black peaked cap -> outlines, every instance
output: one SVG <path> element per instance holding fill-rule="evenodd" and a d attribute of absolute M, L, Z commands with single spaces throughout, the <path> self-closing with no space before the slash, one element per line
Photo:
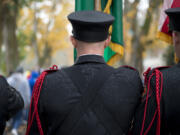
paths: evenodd
<path fill-rule="evenodd" d="M 73 29 L 72 33 L 73 33 L 74 38 L 80 41 L 89 42 L 98 42 L 106 40 L 109 34 L 109 28 L 112 23 L 113 23 L 114 19 L 114 17 L 113 16 L 102 12 L 96 11 L 77 11 L 75 12 L 74 12 L 69 15 L 68 14 L 68 18 L 72 25 Z"/>
<path fill-rule="evenodd" d="M 178 8 L 170 8 L 166 10 L 165 9 L 165 13 L 169 16 L 169 30 L 172 31 L 176 31 L 180 32 L 180 7 L 176 7 Z"/>

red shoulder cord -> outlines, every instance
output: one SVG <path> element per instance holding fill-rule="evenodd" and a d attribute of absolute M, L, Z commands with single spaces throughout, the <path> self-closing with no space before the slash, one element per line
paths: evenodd
<path fill-rule="evenodd" d="M 38 78 L 33 89 L 33 96 L 31 97 L 30 112 L 29 110 L 28 124 L 26 132 L 26 135 L 29 135 L 30 131 L 30 129 L 32 125 L 34 118 L 35 117 L 36 117 L 38 129 L 39 129 L 40 135 L 44 135 L 43 130 L 41 124 L 41 123 L 38 112 L 38 102 L 39 98 L 43 83 L 45 77 L 48 73 L 53 71 L 57 71 L 58 67 L 56 65 L 52 65 L 54 66 L 50 68 L 50 70 L 43 71 L 41 75 Z M 32 106 L 34 106 L 34 108 L 33 112 L 32 112 L 31 108 L 32 110 Z"/>
<path fill-rule="evenodd" d="M 135 71 L 137 70 L 133 67 L 126 65 L 122 65 L 124 66 L 120 66 L 123 67 L 128 68 L 134 70 Z"/>
<path fill-rule="evenodd" d="M 160 102 L 162 93 L 163 83 L 163 77 L 162 73 L 158 70 L 158 68 L 155 69 L 153 73 L 149 76 L 149 77 L 148 79 L 148 75 L 151 69 L 150 68 L 144 73 L 145 79 L 145 84 L 147 87 L 147 92 L 145 104 L 144 113 L 142 125 L 141 131 L 140 135 L 147 135 L 152 126 L 153 123 L 157 115 L 157 120 L 156 135 L 160 135 L 161 118 L 160 111 Z M 155 74 L 156 78 L 156 97 L 157 107 L 155 111 L 154 115 L 148 127 L 145 131 L 144 133 L 144 128 L 146 117 L 147 107 L 149 95 L 150 87 L 150 82 L 152 78 Z M 160 82 L 161 80 L 161 84 Z"/>

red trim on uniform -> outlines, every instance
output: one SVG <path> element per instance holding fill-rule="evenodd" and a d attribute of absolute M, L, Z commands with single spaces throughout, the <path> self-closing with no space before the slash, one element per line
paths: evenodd
<path fill-rule="evenodd" d="M 30 131 L 30 129 L 32 125 L 34 118 L 35 117 L 36 117 L 37 123 L 38 128 L 40 135 L 44 135 L 40 119 L 38 111 L 38 103 L 40 95 L 40 93 L 42 89 L 42 87 L 45 77 L 49 72 L 56 71 L 58 70 L 58 67 L 55 65 L 53 65 L 50 69 L 43 72 L 42 73 L 37 80 L 33 89 L 33 95 L 31 99 L 30 109 L 29 113 L 28 124 L 26 132 L 26 135 L 29 135 Z M 33 104 L 34 106 L 34 110 L 32 113 L 32 109 L 31 111 Z"/>
<path fill-rule="evenodd" d="M 127 68 L 137 71 L 135 68 L 127 65 L 124 65 L 120 67 L 124 67 Z"/>
<path fill-rule="evenodd" d="M 155 68 L 155 69 L 152 73 L 148 79 L 148 75 L 151 70 L 149 67 L 148 70 L 144 73 L 145 79 L 145 85 L 147 85 L 147 92 L 145 104 L 143 119 L 142 126 L 141 130 L 140 135 L 143 135 L 143 132 L 144 134 L 145 135 L 147 135 L 152 126 L 152 124 L 153 124 L 156 117 L 157 115 L 157 120 L 156 135 L 160 135 L 161 120 L 160 105 L 161 98 L 162 94 L 163 84 L 163 76 L 162 71 L 161 73 L 159 69 L 166 68 L 168 67 L 157 67 L 159 68 Z M 149 94 L 150 88 L 150 82 L 152 78 L 155 74 L 156 78 L 156 97 L 157 107 L 154 114 L 152 119 L 148 127 L 145 131 L 146 132 L 144 132 L 144 128 L 146 117 L 147 107 Z"/>

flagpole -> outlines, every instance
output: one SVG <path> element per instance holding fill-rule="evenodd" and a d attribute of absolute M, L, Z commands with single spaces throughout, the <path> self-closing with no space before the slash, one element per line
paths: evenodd
<path fill-rule="evenodd" d="M 95 0 L 95 10 L 97 11 L 101 11 L 101 0 Z"/>

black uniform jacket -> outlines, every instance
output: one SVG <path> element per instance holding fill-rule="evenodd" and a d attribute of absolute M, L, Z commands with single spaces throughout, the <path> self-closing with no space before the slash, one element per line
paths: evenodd
<path fill-rule="evenodd" d="M 170 135 L 168 134 L 175 135 L 179 135 L 180 133 L 180 85 L 180 63 L 178 63 L 178 64 L 169 68 L 163 68 L 159 70 L 162 72 L 163 78 L 163 86 L 161 104 L 161 134 L 164 135 Z M 155 110 L 157 106 L 156 101 L 155 89 L 156 85 L 155 81 L 155 77 L 153 77 L 151 81 L 151 93 L 149 97 L 147 111 L 146 115 L 145 129 L 147 129 L 147 125 L 149 125 L 151 120 L 152 120 Z M 139 134 L 141 129 L 142 122 L 144 110 L 145 102 L 143 102 L 139 107 L 137 113 L 136 113 L 134 130 L 134 134 Z M 148 134 L 149 135 L 155 135 L 156 133 L 157 116 Z"/>
<path fill-rule="evenodd" d="M 80 56 L 79 58 L 73 66 L 48 74 L 45 79 L 43 85 L 38 105 L 38 110 L 43 130 L 45 135 L 69 135 L 67 134 L 76 135 L 114 135 L 118 133 L 112 133 L 114 129 L 110 128 L 120 128 L 117 132 L 121 130 L 122 134 L 126 134 L 128 131 L 132 120 L 134 115 L 135 109 L 140 100 L 142 89 L 142 84 L 138 72 L 129 68 L 124 67 L 116 69 L 112 68 L 113 71 L 111 75 L 109 75 L 102 87 L 98 90 L 96 97 L 97 101 L 99 101 L 94 104 L 99 108 L 87 107 L 85 110 L 79 111 L 80 115 L 75 115 L 79 118 L 68 117 L 79 110 L 74 109 L 81 99 L 88 88 L 90 83 L 93 79 L 95 84 L 97 77 L 96 75 L 100 72 L 104 71 L 104 68 L 108 67 L 104 60 L 102 56 L 94 55 L 86 55 L 84 56 Z M 63 70 L 69 71 L 69 70 L 74 68 L 78 69 L 79 74 L 83 76 L 84 78 L 83 82 L 78 82 L 83 88 L 80 92 L 70 77 Z M 34 120 L 30 132 L 31 135 L 39 135 L 36 120 Z M 105 114 L 108 117 L 104 117 Z M 111 122 L 114 123 L 116 124 L 111 124 Z M 73 121 L 75 123 L 72 125 Z"/>
<path fill-rule="evenodd" d="M 14 115 L 21 109 L 23 108 L 24 104 L 24 102 L 20 94 L 13 88 L 9 86 L 5 78 L 1 76 L 0 77 L 0 135 L 2 135 L 5 127 L 6 121 L 8 120 Z"/>

